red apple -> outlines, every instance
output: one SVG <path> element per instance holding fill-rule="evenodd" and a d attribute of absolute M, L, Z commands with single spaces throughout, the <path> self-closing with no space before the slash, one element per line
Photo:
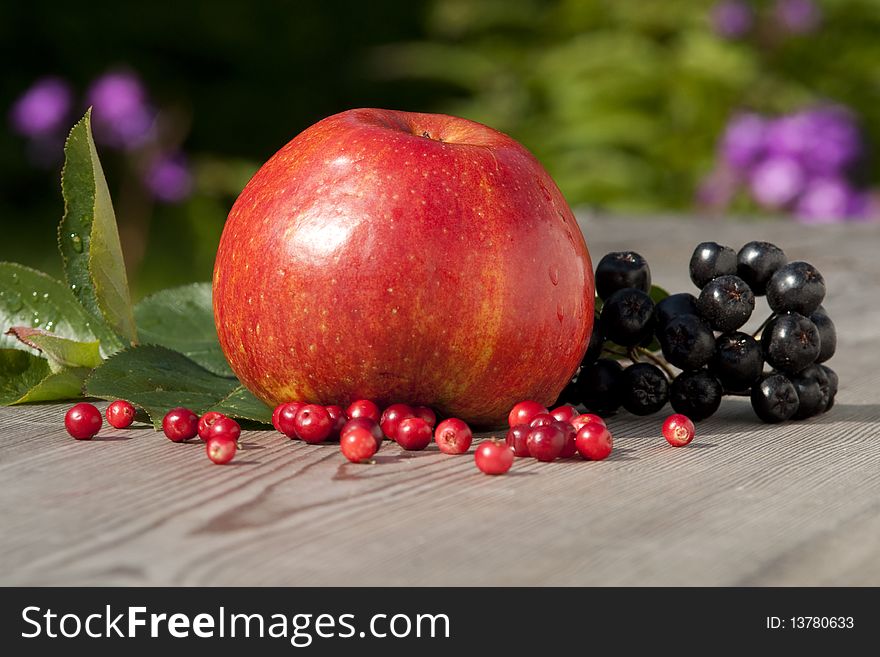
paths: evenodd
<path fill-rule="evenodd" d="M 384 406 L 398 402 L 424 405 L 479 426 L 503 424 L 512 405 L 526 398 L 549 406 L 574 373 L 584 353 L 592 329 L 594 292 L 591 259 L 576 220 L 554 182 L 534 157 L 515 140 L 484 125 L 451 116 L 359 108 L 331 116 L 305 130 L 265 163 L 244 189 L 229 214 L 217 254 L 213 282 L 215 320 L 223 352 L 243 384 L 270 406 L 292 399 L 327 405 L 369 398 Z"/>

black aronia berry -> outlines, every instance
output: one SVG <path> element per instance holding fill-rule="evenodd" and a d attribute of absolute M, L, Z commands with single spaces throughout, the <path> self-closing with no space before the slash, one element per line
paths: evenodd
<path fill-rule="evenodd" d="M 691 279 L 697 287 L 702 288 L 712 280 L 720 276 L 736 274 L 737 270 L 737 253 L 729 247 L 713 242 L 704 242 L 697 245 L 691 257 L 689 271 Z"/>
<path fill-rule="evenodd" d="M 767 299 L 771 309 L 777 313 L 786 312 L 795 312 L 808 316 L 817 310 L 825 297 L 826 289 L 824 278 L 815 267 L 808 263 L 800 261 L 796 261 L 779 268 L 773 275 L 767 285 Z"/>
<path fill-rule="evenodd" d="M 821 340 L 818 328 L 811 320 L 798 313 L 792 312 L 775 317 L 764 329 L 761 342 L 765 361 L 772 367 L 782 371 L 795 373 L 815 362 L 820 352 Z"/>
<path fill-rule="evenodd" d="M 733 331 L 744 325 L 751 316 L 755 306 L 755 297 L 748 285 L 740 278 L 734 275 L 725 275 L 714 278 L 704 286 L 697 300 L 697 307 L 701 316 L 709 322 L 713 329 L 723 332 Z"/>
<path fill-rule="evenodd" d="M 614 293 L 621 289 L 632 288 L 647 292 L 651 289 L 651 273 L 646 260 L 639 254 L 632 251 L 610 252 L 600 260 L 595 273 L 595 285 L 598 296 L 602 299 L 607 299 Z"/>
<path fill-rule="evenodd" d="M 836 352 L 836 327 L 822 304 L 826 293 L 824 278 L 814 265 L 801 261 L 789 262 L 784 250 L 767 241 L 751 241 L 737 250 L 715 242 L 702 242 L 695 248 L 687 265 L 690 278 L 700 289 L 698 293 L 681 292 L 670 294 L 650 284 L 650 271 L 644 258 L 633 252 L 614 252 L 602 258 L 595 276 L 601 311 L 581 367 L 557 403 L 573 404 L 604 416 L 615 413 L 620 408 L 637 415 L 657 412 L 668 400 L 675 411 L 696 421 L 710 417 L 719 408 L 723 396 L 749 396 L 756 415 L 765 422 L 804 419 L 833 408 L 838 387 L 838 375 L 825 364 Z M 762 295 L 768 300 L 763 323 L 751 320 Z"/>
<path fill-rule="evenodd" d="M 764 296 L 769 281 L 779 268 L 787 264 L 787 258 L 782 250 L 772 243 L 759 241 L 752 241 L 743 246 L 737 254 L 737 275 L 746 282 L 756 296 Z"/>

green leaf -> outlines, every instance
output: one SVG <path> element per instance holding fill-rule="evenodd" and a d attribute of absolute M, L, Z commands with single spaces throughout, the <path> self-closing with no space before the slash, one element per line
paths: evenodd
<path fill-rule="evenodd" d="M 655 305 L 660 301 L 669 296 L 669 293 L 665 289 L 653 284 L 649 292 L 649 295 Z"/>
<path fill-rule="evenodd" d="M 251 420 L 271 425 L 273 409 L 258 399 L 244 386 L 240 386 L 225 399 L 211 409 L 232 417 Z"/>
<path fill-rule="evenodd" d="M 81 367 L 92 369 L 101 364 L 102 360 L 100 353 L 98 341 L 86 342 L 75 341 L 60 337 L 40 329 L 25 327 L 13 327 L 6 333 L 12 335 L 25 344 L 40 351 L 44 357 L 48 360 L 51 371 L 56 373 L 68 368 Z"/>
<path fill-rule="evenodd" d="M 143 300 L 135 306 L 134 312 L 141 343 L 159 345 L 180 352 L 214 374 L 230 377 L 234 376 L 220 348 L 213 317 L 210 283 L 198 283 L 189 285 L 163 290 Z"/>
<path fill-rule="evenodd" d="M 3 334 L 14 326 L 29 326 L 47 330 L 59 337 L 82 342 L 100 340 L 106 354 L 114 351 L 107 345 L 116 339 L 101 321 L 90 315 L 80 304 L 67 286 L 43 273 L 16 263 L 0 262 L 0 348 L 9 348 L 29 350 L 29 346 L 21 342 L 13 336 Z"/>
<path fill-rule="evenodd" d="M 86 394 L 105 399 L 125 399 L 145 410 L 156 428 L 160 427 L 163 416 L 171 407 L 185 406 L 200 414 L 217 407 L 230 416 L 262 420 L 253 402 L 240 392 L 240 383 L 235 379 L 216 375 L 176 351 L 158 345 L 144 345 L 126 349 L 111 357 L 93 372 L 86 382 Z"/>
<path fill-rule="evenodd" d="M 32 402 L 41 402 L 75 398 L 81 396 L 84 381 L 90 370 L 86 368 L 74 368 L 55 373 L 51 372 L 48 362 L 44 359 L 29 353 L 16 349 L 0 349 L 0 404 L 8 405 Z"/>
<path fill-rule="evenodd" d="M 130 343 L 138 341 L 123 257 L 110 195 L 92 136 L 89 111 L 72 129 L 65 145 L 65 163 L 62 173 L 62 192 L 65 203 L 65 213 L 58 228 L 58 240 L 66 278 L 78 299 L 91 314 L 104 319 L 114 332 Z"/>

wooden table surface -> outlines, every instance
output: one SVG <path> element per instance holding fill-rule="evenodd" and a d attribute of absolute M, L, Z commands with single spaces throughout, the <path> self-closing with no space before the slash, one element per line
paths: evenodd
<path fill-rule="evenodd" d="M 642 419 L 623 413 L 608 422 L 615 436 L 615 453 L 605 462 L 518 460 L 507 477 L 486 477 L 475 469 L 472 457 L 449 457 L 434 449 L 408 454 L 386 444 L 373 467 L 346 464 L 335 445 L 308 446 L 270 431 L 246 432 L 238 459 L 226 468 L 211 465 L 200 442 L 175 446 L 151 429 L 108 431 L 92 442 L 73 441 L 63 431 L 64 404 L 0 409 L 0 585 L 879 585 L 880 577 L 880 239 L 880 225 L 803 227 L 793 223 L 665 218 L 630 220 L 587 216 L 581 221 L 596 262 L 608 250 L 635 249 L 649 259 L 655 282 L 672 291 L 692 291 L 686 264 L 696 242 L 713 239 L 737 248 L 750 239 L 767 239 L 783 246 L 790 258 L 811 261 L 824 273 L 830 292 L 825 305 L 839 329 L 839 351 L 829 364 L 840 374 L 840 389 L 833 412 L 810 421 L 773 426 L 758 423 L 746 399 L 725 399 L 719 414 L 699 425 L 696 441 L 687 448 L 669 448 L 659 433 L 664 413 Z"/>

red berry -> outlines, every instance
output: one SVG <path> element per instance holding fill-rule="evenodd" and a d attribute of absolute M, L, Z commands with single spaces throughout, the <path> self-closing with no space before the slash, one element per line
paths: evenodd
<path fill-rule="evenodd" d="M 601 460 L 607 457 L 611 453 L 613 445 L 613 440 L 611 435 L 607 428 L 603 425 L 595 422 L 589 422 L 581 427 L 576 434 L 576 447 L 578 452 L 584 459 L 593 460 Z"/>
<path fill-rule="evenodd" d="M 204 414 L 199 420 L 197 429 L 198 435 L 203 441 L 207 441 L 212 425 L 218 420 L 225 417 L 222 413 L 212 411 Z"/>
<path fill-rule="evenodd" d="M 289 438 L 293 439 L 297 438 L 295 425 L 297 412 L 305 405 L 301 402 L 288 402 L 279 405 L 273 413 L 273 424 L 275 428 Z"/>
<path fill-rule="evenodd" d="M 127 401 L 122 400 L 118 400 L 111 403 L 106 410 L 106 417 L 109 424 L 118 429 L 128 428 L 133 423 L 135 415 L 135 410 L 132 404 Z"/>
<path fill-rule="evenodd" d="M 527 439 L 531 429 L 528 424 L 518 424 L 510 428 L 506 437 L 506 443 L 511 449 L 516 457 L 526 457 L 530 456 L 527 443 Z"/>
<path fill-rule="evenodd" d="M 576 431 L 572 425 L 564 421 L 556 420 L 549 426 L 553 426 L 557 428 L 563 433 L 565 440 L 563 448 L 559 455 L 560 458 L 568 458 L 574 456 L 577 452 L 575 440 L 576 436 Z"/>
<path fill-rule="evenodd" d="M 225 464 L 231 461 L 235 456 L 237 449 L 237 441 L 222 437 L 210 437 L 206 442 L 206 452 L 210 460 L 216 464 Z"/>
<path fill-rule="evenodd" d="M 370 460 L 377 450 L 377 445 L 376 440 L 372 433 L 367 429 L 359 426 L 354 426 L 340 437 L 340 448 L 344 456 L 350 461 L 356 463 L 361 463 Z M 354 418 L 367 420 L 369 418 Z"/>
<path fill-rule="evenodd" d="M 171 409 L 164 417 L 162 424 L 165 435 L 173 442 L 182 442 L 191 439 L 197 435 L 199 418 L 194 412 L 187 408 L 181 407 Z"/>
<path fill-rule="evenodd" d="M 331 430 L 331 437 L 338 438 L 342 428 L 348 420 L 348 418 L 342 408 L 337 405 L 330 405 L 325 407 L 333 423 L 333 426 Z"/>
<path fill-rule="evenodd" d="M 560 455 L 565 445 L 565 436 L 559 428 L 551 425 L 543 425 L 531 429 L 527 439 L 527 445 L 531 456 L 541 461 L 552 461 Z"/>
<path fill-rule="evenodd" d="M 102 426 L 102 419 L 100 411 L 93 405 L 88 403 L 78 403 L 68 410 L 65 417 L 65 426 L 69 434 L 73 437 L 79 440 L 86 440 L 90 439 L 96 435 Z"/>
<path fill-rule="evenodd" d="M 241 431 L 239 424 L 233 419 L 224 416 L 214 421 L 209 428 L 208 433 L 208 440 L 214 438 L 227 440 L 231 440 L 237 443 L 239 439 Z"/>
<path fill-rule="evenodd" d="M 550 411 L 551 416 L 556 420 L 571 423 L 573 419 L 579 415 L 577 409 L 570 405 L 564 405 Z"/>
<path fill-rule="evenodd" d="M 417 406 L 413 408 L 414 415 L 424 420 L 433 428 L 437 424 L 436 415 L 431 408 L 424 406 Z"/>
<path fill-rule="evenodd" d="M 340 439 L 344 438 L 348 432 L 356 428 L 363 428 L 370 432 L 374 439 L 376 444 L 376 451 L 380 450 L 384 437 L 382 431 L 377 422 L 367 417 L 356 417 L 348 420 L 345 424 L 340 432 Z"/>
<path fill-rule="evenodd" d="M 346 413 L 348 417 L 352 419 L 362 417 L 366 417 L 378 423 L 380 422 L 381 414 L 379 407 L 374 402 L 364 399 L 354 401 L 347 409 Z"/>
<path fill-rule="evenodd" d="M 477 466 L 483 473 L 491 475 L 498 475 L 506 473 L 511 467 L 513 463 L 514 457 L 513 451 L 503 442 L 495 439 L 491 439 L 481 443 L 476 449 L 475 454 L 475 461 Z"/>
<path fill-rule="evenodd" d="M 423 418 L 413 417 L 402 419 L 397 428 L 397 441 L 400 446 L 407 450 L 416 451 L 425 449 L 431 440 L 432 432 L 430 425 Z"/>
<path fill-rule="evenodd" d="M 601 424 L 603 426 L 607 426 L 605 421 L 600 416 L 589 413 L 579 415 L 572 420 L 571 423 L 575 430 L 579 430 L 581 427 L 590 422 Z"/>
<path fill-rule="evenodd" d="M 319 443 L 327 439 L 330 435 L 333 429 L 334 423 L 331 419 L 330 415 L 324 407 L 316 404 L 309 404 L 301 407 L 297 412 L 294 424 L 295 432 L 298 437 L 308 443 Z"/>
<path fill-rule="evenodd" d="M 527 400 L 517 403 L 511 410 L 508 417 L 508 422 L 510 427 L 520 424 L 529 424 L 535 415 L 548 412 L 546 408 L 535 401 Z"/>
<path fill-rule="evenodd" d="M 540 426 L 546 426 L 552 424 L 555 420 L 551 414 L 547 413 L 541 413 L 534 416 L 528 425 L 533 428 Z"/>
<path fill-rule="evenodd" d="M 384 434 L 391 439 L 395 441 L 399 423 L 404 419 L 415 417 L 412 407 L 405 404 L 394 404 L 385 409 L 382 415 L 380 425 Z"/>
<path fill-rule="evenodd" d="M 440 423 L 436 428 L 434 432 L 434 439 L 442 453 L 449 454 L 461 454 L 468 451 L 472 443 L 473 436 L 470 427 L 463 421 L 457 418 L 448 418 Z"/>
<path fill-rule="evenodd" d="M 695 428 L 694 424 L 687 416 L 680 414 L 673 414 L 666 418 L 663 424 L 662 429 L 663 434 L 670 445 L 678 447 L 687 445 L 692 441 L 695 435 Z"/>

